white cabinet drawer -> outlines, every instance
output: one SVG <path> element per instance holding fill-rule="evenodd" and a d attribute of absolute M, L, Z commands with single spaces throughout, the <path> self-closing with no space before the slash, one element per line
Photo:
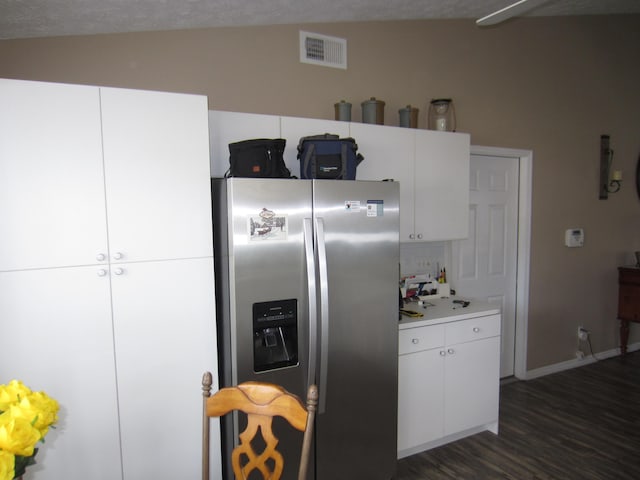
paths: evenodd
<path fill-rule="evenodd" d="M 400 330 L 399 335 L 399 354 L 405 354 L 441 347 L 444 345 L 445 335 L 445 326 L 441 324 L 437 325 Z"/>
<path fill-rule="evenodd" d="M 446 342 L 448 345 L 476 340 L 500 335 L 500 315 L 492 315 L 464 320 L 447 324 L 446 329 Z"/>

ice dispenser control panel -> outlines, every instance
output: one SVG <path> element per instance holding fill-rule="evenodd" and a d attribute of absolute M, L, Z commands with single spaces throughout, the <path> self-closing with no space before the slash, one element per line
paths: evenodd
<path fill-rule="evenodd" d="M 260 372 L 297 365 L 298 361 L 297 317 L 297 299 L 292 299 L 253 303 L 253 312 L 254 372 Z"/>

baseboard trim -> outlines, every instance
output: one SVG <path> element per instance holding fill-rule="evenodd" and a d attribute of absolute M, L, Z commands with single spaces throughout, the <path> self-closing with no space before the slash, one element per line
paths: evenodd
<path fill-rule="evenodd" d="M 619 347 L 605 351 L 596 353 L 595 355 L 590 355 L 586 356 L 582 359 L 575 359 L 550 365 L 543 367 L 527 371 L 524 380 L 529 380 L 547 375 L 574 368 L 582 367 L 600 360 L 602 360 L 620 355 Z M 640 350 L 640 342 L 636 342 L 628 345 L 627 351 L 630 352 Z"/>

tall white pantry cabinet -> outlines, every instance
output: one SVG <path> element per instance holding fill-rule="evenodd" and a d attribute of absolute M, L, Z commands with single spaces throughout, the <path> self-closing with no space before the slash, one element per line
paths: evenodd
<path fill-rule="evenodd" d="M 201 397 L 199 386 L 204 370 L 217 371 L 214 298 L 207 99 L 202 96 L 1 79 L 0 88 L 0 384 L 15 378 L 56 398 L 61 405 L 60 422 L 36 457 L 38 464 L 29 469 L 41 480 L 197 478 L 200 470 Z M 219 472 L 219 457 L 212 467 Z"/>

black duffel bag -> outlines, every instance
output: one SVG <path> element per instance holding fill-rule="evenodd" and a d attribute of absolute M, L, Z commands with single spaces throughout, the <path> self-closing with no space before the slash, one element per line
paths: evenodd
<path fill-rule="evenodd" d="M 286 139 L 253 139 L 241 141 L 229 144 L 229 150 L 230 154 L 229 161 L 230 165 L 229 170 L 225 173 L 225 177 L 256 177 L 279 178 L 291 178 L 291 172 L 286 166 L 283 156 L 285 148 Z"/>

